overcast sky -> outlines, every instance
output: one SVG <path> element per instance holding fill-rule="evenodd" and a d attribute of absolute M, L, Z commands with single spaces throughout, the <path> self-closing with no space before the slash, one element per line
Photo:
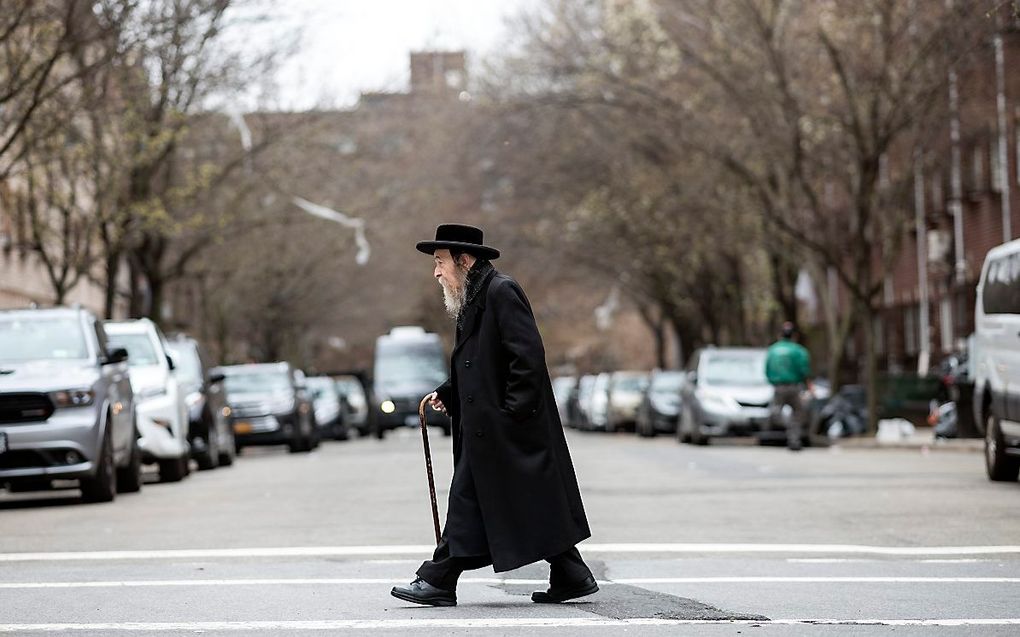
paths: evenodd
<path fill-rule="evenodd" d="M 540 0 L 287 0 L 273 4 L 271 11 L 276 18 L 274 31 L 299 33 L 297 52 L 282 67 L 276 78 L 280 94 L 277 107 L 293 109 L 352 104 L 362 90 L 405 90 L 408 82 L 409 53 L 416 49 L 466 49 L 469 53 L 469 65 L 496 50 L 507 39 L 506 18 L 536 4 Z"/>

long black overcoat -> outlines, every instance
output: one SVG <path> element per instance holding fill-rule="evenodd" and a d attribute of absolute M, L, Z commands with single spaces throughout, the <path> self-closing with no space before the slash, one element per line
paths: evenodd
<path fill-rule="evenodd" d="M 495 572 L 510 570 L 560 553 L 591 536 L 573 467 L 557 411 L 541 339 L 529 301 L 516 281 L 494 270 L 488 273 L 475 299 L 466 307 L 451 358 L 451 378 L 436 390 L 452 419 L 455 464 L 465 453 L 483 519 L 486 537 Z"/>

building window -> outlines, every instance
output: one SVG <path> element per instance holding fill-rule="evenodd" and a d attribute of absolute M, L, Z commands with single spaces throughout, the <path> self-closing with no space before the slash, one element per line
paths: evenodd
<path fill-rule="evenodd" d="M 875 316 L 873 323 L 873 335 L 876 354 L 883 355 L 886 353 L 886 349 L 884 325 L 883 317 L 879 316 Z"/>
<path fill-rule="evenodd" d="M 1020 107 L 1016 107 L 1013 124 L 1014 125 L 1015 145 L 1016 158 L 1014 163 L 1016 167 L 1016 179 L 1017 185 L 1020 185 Z"/>
<path fill-rule="evenodd" d="M 904 341 L 906 354 L 911 355 L 917 354 L 919 350 L 918 343 L 918 331 L 917 308 L 908 306 L 904 311 Z"/>
<path fill-rule="evenodd" d="M 941 348 L 942 352 L 951 352 L 954 348 L 953 305 L 951 296 L 948 295 L 943 297 L 940 303 L 940 318 Z"/>
<path fill-rule="evenodd" d="M 981 143 L 977 143 L 974 147 L 972 153 L 972 172 L 971 177 L 972 181 L 970 190 L 973 192 L 982 192 L 984 185 L 984 166 L 983 161 L 984 155 Z"/>
<path fill-rule="evenodd" d="M 999 146 L 997 142 L 989 144 L 989 162 L 991 189 L 992 192 L 999 193 L 1002 191 L 1002 176 L 998 150 Z"/>
<path fill-rule="evenodd" d="M 931 201 L 933 210 L 937 211 L 941 211 L 944 205 L 942 175 L 940 171 L 938 171 L 932 176 L 931 187 Z"/>

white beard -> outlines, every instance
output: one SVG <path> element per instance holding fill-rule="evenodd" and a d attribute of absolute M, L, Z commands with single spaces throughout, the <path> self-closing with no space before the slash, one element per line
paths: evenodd
<path fill-rule="evenodd" d="M 450 317 L 456 320 L 462 309 L 466 299 L 466 272 L 461 279 L 459 288 L 455 290 L 450 288 L 444 281 L 440 281 L 443 290 L 444 304 L 447 312 Z"/>

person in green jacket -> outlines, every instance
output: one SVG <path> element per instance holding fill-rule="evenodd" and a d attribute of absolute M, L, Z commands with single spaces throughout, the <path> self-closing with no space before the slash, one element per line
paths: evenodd
<path fill-rule="evenodd" d="M 784 406 L 789 405 L 794 412 L 787 427 L 787 445 L 790 450 L 799 451 L 802 445 L 802 433 L 806 412 L 803 394 L 812 390 L 810 380 L 810 356 L 807 349 L 794 341 L 797 331 L 794 323 L 784 322 L 779 340 L 768 348 L 766 360 L 766 375 L 769 382 L 774 386 L 773 413 L 780 414 Z"/>

